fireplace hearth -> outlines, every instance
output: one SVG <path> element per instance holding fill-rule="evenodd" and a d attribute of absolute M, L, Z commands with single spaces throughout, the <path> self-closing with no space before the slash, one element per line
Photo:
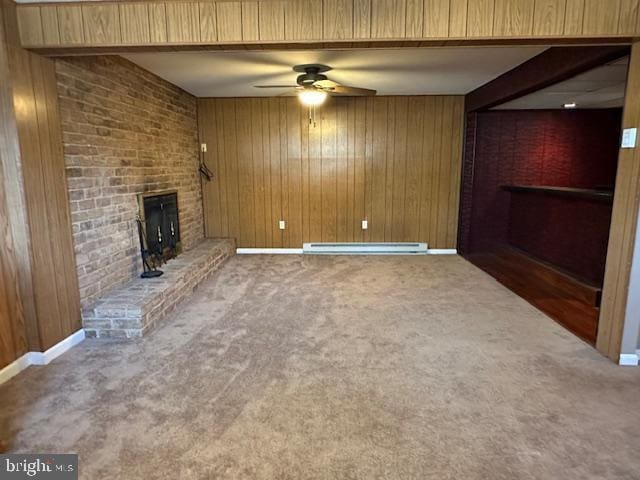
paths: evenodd
<path fill-rule="evenodd" d="M 142 249 L 148 251 L 148 259 L 154 268 L 179 254 L 181 247 L 177 191 L 158 193 L 149 193 L 140 195 L 140 217 L 142 228 Z"/>

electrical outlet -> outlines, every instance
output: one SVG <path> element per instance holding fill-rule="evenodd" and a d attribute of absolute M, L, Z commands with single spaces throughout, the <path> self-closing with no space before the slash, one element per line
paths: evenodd
<path fill-rule="evenodd" d="M 285 230 L 286 228 L 286 222 L 284 220 L 280 220 L 279 223 L 279 229 L 281 230 Z"/>
<path fill-rule="evenodd" d="M 201 146 L 201 151 L 202 153 L 206 153 L 207 151 L 207 145 L 206 143 L 202 143 Z"/>
<path fill-rule="evenodd" d="M 362 220 L 362 230 L 367 230 L 368 228 L 368 221 L 366 220 Z"/>

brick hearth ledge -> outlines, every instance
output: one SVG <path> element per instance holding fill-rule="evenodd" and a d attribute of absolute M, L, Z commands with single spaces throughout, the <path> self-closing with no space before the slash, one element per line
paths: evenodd
<path fill-rule="evenodd" d="M 83 324 L 87 337 L 100 338 L 139 338 L 156 324 L 197 288 L 197 286 L 219 268 L 226 259 L 235 254 L 235 242 L 231 239 L 206 239 L 191 249 L 183 253 L 163 266 L 164 276 L 152 279 L 144 279 L 137 277 L 111 291 L 82 313 Z"/>

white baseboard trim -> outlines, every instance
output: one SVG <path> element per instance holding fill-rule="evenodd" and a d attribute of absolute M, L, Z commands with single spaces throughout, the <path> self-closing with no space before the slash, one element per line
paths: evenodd
<path fill-rule="evenodd" d="M 31 360 L 31 356 L 33 352 L 28 352 L 7 366 L 0 370 L 0 385 L 12 378 L 26 368 L 32 364 Z"/>
<path fill-rule="evenodd" d="M 620 354 L 619 361 L 619 365 L 622 366 L 638 366 L 640 363 L 640 356 L 637 354 Z"/>
<path fill-rule="evenodd" d="M 86 334 L 82 328 L 76 332 L 44 352 L 28 352 L 7 366 L 0 370 L 0 384 L 4 383 L 31 365 L 47 365 L 53 360 L 84 340 Z"/>
<path fill-rule="evenodd" d="M 457 249 L 429 249 L 427 253 L 431 255 L 457 255 Z"/>
<path fill-rule="evenodd" d="M 53 360 L 81 342 L 85 339 L 85 333 L 84 329 L 80 329 L 71 335 L 42 353 L 38 352 L 31 352 L 38 356 L 38 363 L 33 363 L 37 365 L 47 365 Z"/>
<path fill-rule="evenodd" d="M 283 248 L 237 248 L 236 252 L 238 255 L 245 254 L 267 254 L 271 255 L 278 254 L 303 254 L 303 249 Z"/>

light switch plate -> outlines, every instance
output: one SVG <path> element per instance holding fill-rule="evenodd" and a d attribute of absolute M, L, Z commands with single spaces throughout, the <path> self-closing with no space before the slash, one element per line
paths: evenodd
<path fill-rule="evenodd" d="M 280 220 L 279 223 L 279 229 L 281 230 L 285 230 L 286 228 L 286 222 L 284 220 Z"/>
<path fill-rule="evenodd" d="M 368 222 L 367 220 L 363 220 L 362 223 L 362 230 L 367 230 L 368 228 Z"/>
<path fill-rule="evenodd" d="M 621 148 L 635 148 L 637 139 L 637 128 L 628 128 L 623 130 L 622 141 Z"/>
<path fill-rule="evenodd" d="M 201 146 L 201 152 L 206 153 L 207 151 L 207 145 L 206 143 L 202 143 Z"/>

